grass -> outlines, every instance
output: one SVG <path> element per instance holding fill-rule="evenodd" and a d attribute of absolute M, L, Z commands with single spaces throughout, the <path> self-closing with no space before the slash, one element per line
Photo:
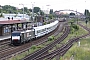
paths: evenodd
<path fill-rule="evenodd" d="M 74 56 L 73 59 L 76 60 L 90 60 L 90 56 L 89 58 L 90 54 L 90 38 L 85 38 L 87 39 L 81 39 L 80 42 L 81 43 L 79 47 L 78 42 L 73 45 L 73 47 L 71 47 L 67 53 L 62 57 L 61 56 L 60 60 L 70 60 L 72 55 Z M 80 36 L 84 34 L 85 34 L 89 33 L 83 29 L 81 28 L 83 27 L 79 27 L 79 30 L 77 32 L 73 32 L 73 34 L 69 34 L 67 38 L 65 39 L 63 43 L 66 43 L 64 42 L 68 41 L 68 39 L 78 36 Z"/>
<path fill-rule="evenodd" d="M 26 51 L 16 56 L 11 58 L 10 60 L 19 60 L 27 55 L 32 53 L 39 49 L 44 47 L 48 44 L 54 41 L 55 40 L 50 40 L 52 41 L 49 41 L 44 44 L 36 46 L 35 45 L 30 48 L 29 51 Z M 88 32 L 84 30 L 83 30 L 80 26 L 78 31 L 72 31 L 74 32 L 68 35 L 68 37 L 61 43 L 64 43 L 70 39 L 76 37 L 76 36 L 80 36 L 80 35 L 88 33 Z M 50 52 L 56 49 L 56 47 L 60 47 L 62 45 L 56 45 L 57 46 L 52 49 L 53 50 L 48 51 Z M 55 39 L 61 36 L 62 33 L 60 33 L 57 37 L 53 38 Z M 67 55 L 70 57 L 72 55 Z M 84 32 L 84 33 L 83 34 L 83 32 Z M 55 59 L 55 58 L 54 57 L 54 59 Z"/>
<path fill-rule="evenodd" d="M 85 58 L 81 58 L 87 54 L 82 54 L 82 53 L 85 53 L 85 50 L 84 51 L 82 50 L 83 49 L 83 47 L 82 48 L 80 48 L 77 46 L 77 43 L 65 55 L 66 56 L 60 57 L 60 60 L 70 60 L 71 56 L 72 56 L 72 54 L 76 54 L 76 56 L 74 57 L 75 58 L 74 60 L 78 60 L 81 59 L 81 60 L 84 59 L 85 60 Z M 70 39 L 74 38 L 75 37 L 83 35 L 89 33 L 81 27 L 79 26 L 79 30 L 77 31 L 74 30 L 74 29 L 71 29 L 72 31 L 70 33 L 67 38 L 65 38 L 65 40 L 61 42 L 61 43 L 65 44 Z M 84 41 L 83 43 L 80 44 L 83 45 L 86 42 Z M 80 54 L 81 56 L 78 56 L 79 55 L 78 52 L 80 52 L 81 54 Z M 77 59 L 77 55 L 79 59 Z M 88 45 L 86 44 L 86 46 Z M 84 49 L 86 49 L 85 47 Z M 88 46 L 90 48 L 89 46 Z M 87 49 L 89 49 L 87 48 Z M 55 58 L 54 59 L 55 60 Z M 83 41 L 83 40 L 82 40 Z M 90 41 L 90 40 L 89 40 Z M 87 56 L 88 57 L 88 56 Z M 88 59 L 88 58 L 87 59 Z"/>
<path fill-rule="evenodd" d="M 38 45 L 39 46 L 33 45 L 29 50 L 17 55 L 9 59 L 12 60 L 19 60 L 29 54 L 30 54 L 43 47 L 44 46 Z"/>
<path fill-rule="evenodd" d="M 70 39 L 75 38 L 75 37 L 83 35 L 89 33 L 81 27 L 79 25 L 79 30 L 78 31 L 72 30 L 68 36 L 66 39 L 65 37 L 65 39 L 62 43 L 64 44 L 65 43 Z"/>
<path fill-rule="evenodd" d="M 64 60 L 69 60 L 71 57 L 73 53 L 74 57 L 74 60 L 90 60 L 90 38 L 85 38 L 87 39 L 81 39 L 80 42 L 81 43 L 79 47 L 78 44 L 79 43 L 74 43 L 76 44 L 72 47 L 71 48 L 64 56 Z"/>
<path fill-rule="evenodd" d="M 44 47 L 48 44 L 52 42 L 57 38 L 61 36 L 59 35 L 63 34 L 61 33 L 56 37 L 54 39 L 54 36 L 50 36 L 49 38 L 52 39 L 53 37 L 53 40 L 49 40 L 43 44 L 41 45 L 36 46 L 36 45 L 31 46 L 31 48 L 29 50 L 22 53 L 11 58 L 8 60 L 19 60 L 23 58 L 29 54 L 30 54 L 36 51 L 37 50 L 38 50 Z M 55 49 L 55 48 L 54 47 L 54 49 Z"/>
<path fill-rule="evenodd" d="M 82 25 L 89 27 L 87 28 L 90 28 L 90 20 L 86 25 L 85 21 L 79 21 L 83 24 Z"/>

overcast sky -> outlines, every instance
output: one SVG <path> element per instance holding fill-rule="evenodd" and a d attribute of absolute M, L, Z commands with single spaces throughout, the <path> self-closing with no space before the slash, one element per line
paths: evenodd
<path fill-rule="evenodd" d="M 25 7 L 32 8 L 32 4 L 33 2 L 34 6 L 37 6 L 44 10 L 45 8 L 45 10 L 49 8 L 49 9 L 53 9 L 54 11 L 57 10 L 67 9 L 76 10 L 82 13 L 84 13 L 85 8 L 86 9 L 90 10 L 90 9 L 89 5 L 90 7 L 89 3 L 90 5 L 90 0 L 0 0 L 0 5 L 10 5 L 20 8 L 24 6 L 18 4 L 22 4 L 20 3 L 24 4 Z M 48 5 L 50 6 L 45 6 Z M 31 4 L 31 2 L 32 2 L 32 3 Z"/>

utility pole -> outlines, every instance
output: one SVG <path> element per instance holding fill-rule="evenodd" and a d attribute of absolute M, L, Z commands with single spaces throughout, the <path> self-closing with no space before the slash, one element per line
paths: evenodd
<path fill-rule="evenodd" d="M 24 18 L 24 4 L 18 4 L 21 5 L 23 6 L 23 20 Z"/>
<path fill-rule="evenodd" d="M 76 15 L 77 23 L 78 25 L 78 19 L 77 8 L 76 10 Z"/>
<path fill-rule="evenodd" d="M 47 7 L 47 21 L 49 18 L 48 16 L 49 12 L 49 6 L 51 5 L 46 5 Z"/>
<path fill-rule="evenodd" d="M 34 22 L 34 3 L 36 2 L 31 2 L 32 4 L 32 19 Z"/>

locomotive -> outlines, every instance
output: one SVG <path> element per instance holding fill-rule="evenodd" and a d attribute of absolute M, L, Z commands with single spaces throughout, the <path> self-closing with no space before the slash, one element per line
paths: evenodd
<path fill-rule="evenodd" d="M 59 21 L 57 20 L 49 24 L 47 24 L 42 26 L 34 27 L 31 29 L 23 30 L 17 31 L 13 31 L 11 34 L 11 44 L 16 45 L 18 44 L 19 45 L 22 43 L 24 43 L 34 39 L 35 38 L 37 38 L 45 35 L 46 34 L 47 34 L 51 32 L 57 28 Z"/>

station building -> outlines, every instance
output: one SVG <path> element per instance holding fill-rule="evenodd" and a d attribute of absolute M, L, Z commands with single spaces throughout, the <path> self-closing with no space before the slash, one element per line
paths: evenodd
<path fill-rule="evenodd" d="M 23 29 L 27 29 L 29 26 L 30 28 L 29 23 L 30 23 L 32 22 L 28 22 L 25 20 L 1 20 L 0 23 L 0 36 L 7 36 L 12 34 L 10 33 L 16 30 Z"/>

